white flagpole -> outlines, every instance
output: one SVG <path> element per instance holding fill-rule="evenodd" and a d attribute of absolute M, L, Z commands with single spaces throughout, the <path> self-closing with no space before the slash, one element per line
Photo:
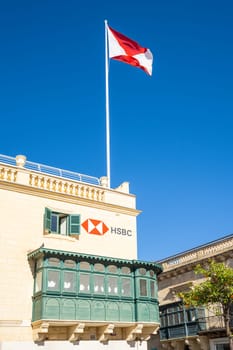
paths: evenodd
<path fill-rule="evenodd" d="M 106 159 L 107 171 L 108 185 L 109 189 L 111 185 L 110 172 L 110 125 L 109 106 L 109 80 L 108 76 L 109 70 L 109 64 L 108 45 L 108 41 L 107 24 L 107 20 L 105 20 L 105 75 L 106 103 Z"/>

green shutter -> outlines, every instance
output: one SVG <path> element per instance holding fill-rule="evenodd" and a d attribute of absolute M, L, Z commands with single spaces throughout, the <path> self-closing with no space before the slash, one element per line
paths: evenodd
<path fill-rule="evenodd" d="M 45 208 L 44 221 L 44 227 L 45 231 L 50 232 L 51 232 L 51 217 L 52 211 L 47 208 Z"/>
<path fill-rule="evenodd" d="M 69 215 L 69 234 L 72 235 L 79 235 L 80 233 L 80 215 Z"/>

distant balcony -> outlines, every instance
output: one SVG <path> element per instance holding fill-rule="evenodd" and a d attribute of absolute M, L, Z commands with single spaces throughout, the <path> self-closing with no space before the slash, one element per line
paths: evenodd
<path fill-rule="evenodd" d="M 160 307 L 160 318 L 161 322 L 160 333 L 160 340 L 166 340 L 176 338 L 183 338 L 196 335 L 201 331 L 206 330 L 206 323 L 204 317 L 204 308 L 191 308 L 187 309 L 179 302 L 177 302 L 172 304 L 166 305 Z"/>
<path fill-rule="evenodd" d="M 205 329 L 205 325 L 202 321 L 201 323 L 197 321 L 196 322 L 192 322 L 178 325 L 171 326 L 163 328 L 160 328 L 160 338 L 161 340 L 165 340 L 177 338 L 185 338 L 185 337 L 197 335 L 200 331 Z"/>
<path fill-rule="evenodd" d="M 187 309 L 183 308 L 181 304 L 172 304 L 160 308 L 160 317 L 161 321 L 160 334 L 160 340 L 167 340 L 180 338 L 184 338 L 197 335 L 210 333 L 214 333 L 220 336 L 225 336 L 225 330 L 224 319 L 222 315 L 216 316 L 215 315 L 209 316 L 205 316 L 205 309 L 201 308 L 193 308 Z M 233 330 L 233 313 L 232 313 L 230 326 Z"/>

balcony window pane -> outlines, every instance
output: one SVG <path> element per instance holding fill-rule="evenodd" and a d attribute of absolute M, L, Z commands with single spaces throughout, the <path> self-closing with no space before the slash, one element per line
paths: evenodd
<path fill-rule="evenodd" d="M 216 350 L 230 350 L 230 347 L 228 343 L 224 343 L 220 344 L 215 344 Z"/>
<path fill-rule="evenodd" d="M 36 263 L 36 267 L 38 270 L 41 266 L 42 268 L 43 262 L 43 260 L 42 259 L 38 259 Z"/>
<path fill-rule="evenodd" d="M 80 278 L 79 289 L 81 293 L 89 293 L 90 291 L 90 275 L 86 274 L 84 274 L 80 273 Z"/>
<path fill-rule="evenodd" d="M 142 275 L 146 275 L 146 271 L 147 273 L 146 269 L 142 268 L 139 269 L 139 274 Z"/>
<path fill-rule="evenodd" d="M 50 291 L 55 291 L 59 290 L 60 286 L 60 276 L 59 271 L 48 270 L 48 274 L 47 289 Z"/>
<path fill-rule="evenodd" d="M 155 273 L 153 270 L 150 270 L 149 273 L 151 277 L 154 277 Z"/>
<path fill-rule="evenodd" d="M 156 298 L 156 293 L 155 282 L 154 281 L 150 281 L 150 286 L 151 296 L 152 298 Z"/>
<path fill-rule="evenodd" d="M 167 309 L 167 313 L 172 313 L 176 311 L 176 307 L 172 306 L 174 307 L 168 307 Z"/>
<path fill-rule="evenodd" d="M 80 262 L 80 270 L 90 270 L 90 264 L 87 262 L 84 261 Z"/>
<path fill-rule="evenodd" d="M 122 274 L 130 274 L 131 272 L 130 268 L 126 266 L 122 267 L 121 270 Z"/>
<path fill-rule="evenodd" d="M 166 323 L 167 320 L 165 316 L 160 316 L 161 327 L 166 327 L 167 325 L 167 321 Z"/>
<path fill-rule="evenodd" d="M 71 260 L 65 260 L 64 263 L 64 267 L 69 268 L 75 268 L 76 266 L 76 265 L 75 261 Z"/>
<path fill-rule="evenodd" d="M 188 322 L 194 321 L 196 320 L 195 309 L 190 309 L 186 311 L 186 317 Z"/>
<path fill-rule="evenodd" d="M 75 279 L 75 272 L 69 271 L 65 271 L 64 274 L 64 283 L 63 288 L 64 292 L 74 292 L 75 290 L 75 284 L 76 286 Z"/>
<path fill-rule="evenodd" d="M 35 293 L 36 293 L 42 290 L 42 271 L 40 271 L 36 274 L 35 287 Z"/>
<path fill-rule="evenodd" d="M 174 319 L 173 314 L 169 314 L 167 317 L 168 321 L 168 324 L 169 326 L 174 325 Z"/>
<path fill-rule="evenodd" d="M 111 277 L 111 275 L 108 279 L 108 293 L 114 295 L 118 294 L 118 290 L 117 281 L 118 281 L 117 277 Z"/>
<path fill-rule="evenodd" d="M 121 291 L 121 295 L 124 296 L 131 296 L 131 279 L 129 278 L 122 278 Z"/>
<path fill-rule="evenodd" d="M 94 265 L 94 269 L 95 271 L 104 272 L 104 265 L 99 263 L 97 263 Z"/>
<path fill-rule="evenodd" d="M 57 266 L 57 268 L 60 264 L 60 260 L 56 258 L 49 258 L 48 260 L 48 264 L 51 266 Z"/>
<path fill-rule="evenodd" d="M 105 292 L 104 283 L 104 276 L 98 275 L 94 275 L 94 293 L 99 293 L 101 294 Z"/>
<path fill-rule="evenodd" d="M 108 271 L 112 273 L 117 273 L 118 271 L 117 267 L 114 265 L 109 265 L 108 267 Z"/>
<path fill-rule="evenodd" d="M 141 279 L 139 280 L 140 286 L 140 296 L 147 296 L 147 281 L 143 279 Z"/>
<path fill-rule="evenodd" d="M 180 324 L 179 323 L 179 313 L 174 313 L 174 320 L 173 318 L 174 325 Z"/>
<path fill-rule="evenodd" d="M 184 323 L 184 314 L 182 310 L 179 314 L 179 321 L 180 323 Z"/>

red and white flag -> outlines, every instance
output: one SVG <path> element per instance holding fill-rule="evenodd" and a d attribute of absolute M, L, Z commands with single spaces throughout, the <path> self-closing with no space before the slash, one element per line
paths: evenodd
<path fill-rule="evenodd" d="M 153 56 L 150 50 L 147 48 L 142 47 L 136 42 L 127 37 L 108 26 L 107 25 L 108 35 L 108 46 L 109 58 L 111 58 L 140 68 L 150 75 L 152 75 L 152 70 Z"/>

